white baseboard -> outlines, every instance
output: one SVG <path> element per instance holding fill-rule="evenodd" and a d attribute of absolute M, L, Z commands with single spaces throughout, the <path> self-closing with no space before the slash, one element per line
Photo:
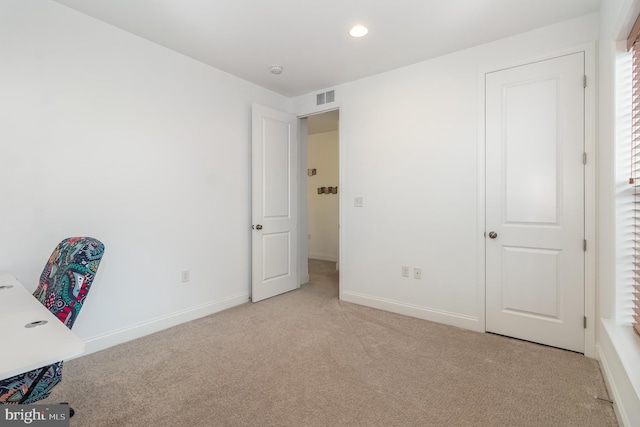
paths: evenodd
<path fill-rule="evenodd" d="M 326 254 L 312 253 L 311 252 L 308 254 L 308 258 L 327 261 L 337 262 L 339 260 L 338 259 L 337 255 Z"/>
<path fill-rule="evenodd" d="M 602 373 L 613 401 L 616 415 L 621 426 L 630 427 L 640 425 L 640 377 L 637 365 L 640 350 L 639 339 L 631 329 L 620 326 L 609 320 L 601 319 L 602 326 L 599 345 L 597 345 L 598 358 L 602 368 Z"/>
<path fill-rule="evenodd" d="M 353 292 L 341 291 L 340 295 L 340 299 L 344 301 L 405 315 L 435 322 L 454 326 L 480 332 L 484 332 L 478 318 L 434 309 L 426 307 L 417 306 L 396 301 L 378 298 Z"/>
<path fill-rule="evenodd" d="M 95 352 L 120 344 L 187 322 L 219 312 L 247 302 L 249 301 L 249 293 L 243 293 L 238 295 L 229 297 L 189 309 L 153 319 L 109 332 L 91 338 L 85 339 L 86 346 L 85 351 L 80 357 Z"/>

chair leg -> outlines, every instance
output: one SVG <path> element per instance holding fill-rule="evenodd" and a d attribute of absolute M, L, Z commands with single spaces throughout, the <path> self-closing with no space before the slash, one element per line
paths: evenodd
<path fill-rule="evenodd" d="M 71 406 L 70 407 L 68 402 L 61 402 L 59 403 L 65 405 L 69 406 L 69 416 L 70 418 L 74 416 L 75 412 L 75 411 Z"/>

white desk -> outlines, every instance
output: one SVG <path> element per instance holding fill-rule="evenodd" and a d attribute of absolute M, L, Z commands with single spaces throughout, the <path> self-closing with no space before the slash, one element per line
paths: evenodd
<path fill-rule="evenodd" d="M 47 309 L 10 274 L 0 274 L 0 340 L 2 347 L 0 354 L 0 380 L 54 363 L 80 354 L 84 351 L 85 343 Z M 47 321 L 47 323 L 36 327 L 26 328 L 25 325 L 38 321 Z"/>

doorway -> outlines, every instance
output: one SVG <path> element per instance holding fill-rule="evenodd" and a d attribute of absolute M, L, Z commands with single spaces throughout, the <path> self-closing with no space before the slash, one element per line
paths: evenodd
<path fill-rule="evenodd" d="M 339 267 L 339 214 L 340 210 L 339 201 L 339 109 L 317 114 L 307 117 L 307 205 L 307 260 L 319 260 L 334 266 L 337 271 Z"/>
<path fill-rule="evenodd" d="M 255 302 L 290 291 L 309 281 L 309 241 L 315 238 L 312 244 L 312 256 L 332 262 L 337 269 L 339 257 L 338 229 L 339 207 L 339 176 L 338 172 L 339 118 L 337 110 L 306 117 L 299 117 L 254 103 L 252 109 L 252 261 L 251 300 Z M 312 197 L 321 197 L 311 201 L 313 235 L 309 231 L 309 201 Z M 308 167 L 308 149 L 311 144 L 311 161 L 315 166 Z M 311 198 L 307 188 L 313 188 Z"/>

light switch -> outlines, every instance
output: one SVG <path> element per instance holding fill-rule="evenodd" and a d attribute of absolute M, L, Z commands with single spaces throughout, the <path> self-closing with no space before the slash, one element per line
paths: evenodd
<path fill-rule="evenodd" d="M 364 202 L 363 197 L 355 197 L 354 200 L 354 206 L 357 207 L 362 207 L 364 206 Z"/>

